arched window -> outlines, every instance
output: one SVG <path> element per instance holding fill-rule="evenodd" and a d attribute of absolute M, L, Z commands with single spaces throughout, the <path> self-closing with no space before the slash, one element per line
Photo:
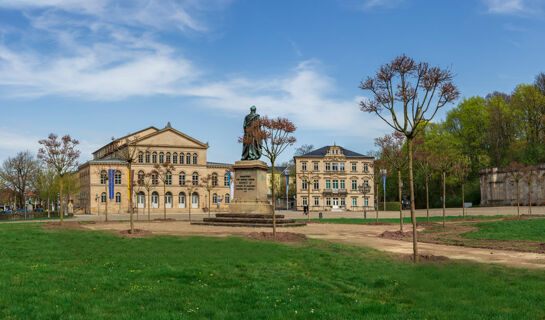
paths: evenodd
<path fill-rule="evenodd" d="M 165 184 L 168 185 L 172 185 L 172 176 L 171 172 L 167 172 L 165 175 Z"/>
<path fill-rule="evenodd" d="M 100 174 L 100 183 L 103 184 L 107 184 L 108 180 L 108 174 L 106 170 L 102 170 Z"/>
<path fill-rule="evenodd" d="M 158 176 L 157 172 L 153 172 L 151 176 L 152 180 L 152 184 L 154 185 L 158 185 Z"/>
<path fill-rule="evenodd" d="M 172 156 L 172 162 L 173 164 L 177 164 L 178 160 L 178 155 L 175 151 Z"/>
<path fill-rule="evenodd" d="M 157 163 L 157 153 L 155 152 L 153 152 L 152 157 L 152 163 Z"/>
<path fill-rule="evenodd" d="M 197 164 L 198 163 L 197 160 L 197 155 L 195 152 L 193 155 L 193 164 Z"/>
<path fill-rule="evenodd" d="M 168 208 L 172 208 L 172 194 L 169 192 L 168 191 L 165 195 L 165 207 Z"/>
<path fill-rule="evenodd" d="M 197 172 L 194 172 L 192 176 L 192 185 L 198 185 L 199 183 L 199 176 Z"/>
<path fill-rule="evenodd" d="M 217 186 L 218 184 L 218 177 L 216 173 L 213 173 L 212 176 L 212 186 Z"/>
<path fill-rule="evenodd" d="M 138 173 L 137 180 L 137 184 L 139 185 L 143 185 L 144 183 L 144 173 L 141 169 Z"/>
<path fill-rule="evenodd" d="M 184 153 L 180 153 L 180 158 L 179 161 L 180 159 L 179 163 L 181 164 L 184 164 Z"/>
<path fill-rule="evenodd" d="M 154 208 L 158 208 L 159 206 L 159 195 L 158 193 L 154 191 L 152 194 L 151 199 L 151 207 Z"/>
<path fill-rule="evenodd" d="M 120 171 L 116 171 L 114 175 L 114 184 L 118 185 L 122 184 L 121 183 L 122 176 Z"/>
<path fill-rule="evenodd" d="M 145 193 L 142 191 L 140 191 L 137 196 L 137 207 L 140 208 L 145 208 L 145 204 L 146 198 Z"/>
<path fill-rule="evenodd" d="M 167 163 L 171 163 L 171 154 L 172 153 L 168 152 L 166 154 L 166 161 Z"/>
<path fill-rule="evenodd" d="M 140 151 L 138 154 L 138 163 L 143 163 L 144 159 L 144 155 L 143 152 Z"/>
<path fill-rule="evenodd" d="M 179 175 L 179 184 L 180 186 L 184 186 L 185 184 L 185 173 L 183 172 L 182 171 Z"/>
<path fill-rule="evenodd" d="M 106 192 L 102 192 L 101 197 L 101 201 L 102 203 L 106 203 Z"/>
<path fill-rule="evenodd" d="M 226 172 L 224 176 L 224 186 L 228 187 L 229 185 L 229 172 Z"/>
<path fill-rule="evenodd" d="M 225 194 L 225 198 L 224 196 L 225 202 L 223 203 L 228 204 L 230 203 L 230 194 L 226 193 L 228 194 Z"/>
<path fill-rule="evenodd" d="M 146 152 L 145 155 L 145 163 L 150 163 L 150 152 Z"/>
<path fill-rule="evenodd" d="M 120 203 L 121 201 L 121 193 L 119 192 L 117 192 L 115 196 L 115 201 L 116 203 Z"/>
<path fill-rule="evenodd" d="M 184 192 L 180 192 L 178 198 L 178 208 L 185 208 L 186 201 L 186 197 Z"/>
<path fill-rule="evenodd" d="M 199 194 L 196 192 L 195 191 L 192 195 L 192 202 L 191 204 L 192 208 L 198 208 L 199 206 Z"/>
<path fill-rule="evenodd" d="M 186 164 L 189 164 L 187 165 L 191 164 L 191 156 L 188 152 L 186 155 Z"/>
<path fill-rule="evenodd" d="M 165 153 L 161 152 L 159 154 L 159 163 L 162 163 L 160 164 L 164 163 L 164 154 Z"/>
<path fill-rule="evenodd" d="M 216 193 L 214 193 L 212 197 L 212 203 L 217 204 L 218 200 L 218 197 Z"/>

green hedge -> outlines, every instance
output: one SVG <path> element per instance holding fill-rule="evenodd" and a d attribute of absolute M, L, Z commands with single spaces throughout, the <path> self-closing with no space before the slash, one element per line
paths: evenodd
<path fill-rule="evenodd" d="M 386 202 L 386 211 L 399 211 L 400 206 L 399 202 Z M 383 210 L 384 208 L 384 204 L 385 203 L 381 202 L 379 204 L 379 210 Z"/>

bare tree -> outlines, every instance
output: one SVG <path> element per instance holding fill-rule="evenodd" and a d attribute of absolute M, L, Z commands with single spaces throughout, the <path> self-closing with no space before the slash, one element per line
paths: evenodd
<path fill-rule="evenodd" d="M 214 187 L 212 184 L 212 177 L 210 174 L 206 174 L 208 175 L 202 178 L 202 183 L 207 191 L 208 195 L 208 217 L 210 217 L 211 205 L 211 192 Z"/>
<path fill-rule="evenodd" d="M 47 205 L 47 209 L 46 209 L 48 217 L 50 217 L 50 200 L 53 199 L 58 191 L 56 180 L 56 172 L 52 168 L 45 166 L 41 166 L 38 171 L 35 182 L 35 187 L 39 195 L 42 200 L 46 200 Z"/>
<path fill-rule="evenodd" d="M 396 131 L 392 134 L 388 134 L 383 137 L 375 139 L 375 145 L 379 147 L 380 149 L 381 156 L 385 164 L 397 171 L 398 179 L 398 193 L 399 203 L 400 225 L 401 232 L 403 232 L 403 224 L 402 201 L 402 182 L 401 171 L 406 166 L 408 159 L 406 152 L 403 149 L 405 137 L 402 133 Z"/>
<path fill-rule="evenodd" d="M 465 183 L 471 170 L 471 169 L 467 160 L 461 158 L 456 161 L 455 161 L 453 165 L 452 170 L 456 179 L 461 186 L 462 198 L 462 215 L 464 219 L 465 217 L 465 191 L 464 189 Z"/>
<path fill-rule="evenodd" d="M 110 176 L 108 171 L 110 167 L 106 166 L 100 165 L 95 167 L 95 174 L 100 180 L 99 182 L 104 185 L 104 192 L 106 195 L 105 204 L 105 208 L 104 213 L 106 223 L 108 220 L 108 214 L 109 208 L 108 210 L 109 200 L 109 183 L 114 182 L 109 180 L 114 178 Z M 99 206 L 99 204 L 96 205 Z"/>
<path fill-rule="evenodd" d="M 156 164 L 154 165 L 154 169 L 157 175 L 158 179 L 162 182 L 163 188 L 164 201 L 163 205 L 164 209 L 164 217 L 165 221 L 167 219 L 166 212 L 166 187 L 172 185 L 172 180 L 173 178 L 172 173 L 175 169 L 175 168 L 172 164 L 168 162 L 165 162 L 161 164 Z"/>
<path fill-rule="evenodd" d="M 144 188 L 142 189 L 146 190 L 147 198 L 148 220 L 149 221 L 151 221 L 150 204 L 151 206 L 151 192 L 154 188 L 155 186 L 153 183 L 152 176 L 151 172 L 138 177 L 137 182 L 139 188 Z"/>
<path fill-rule="evenodd" d="M 279 117 L 274 120 L 266 116 L 255 122 L 254 120 L 253 127 L 248 129 L 252 132 L 248 135 L 244 135 L 246 139 L 250 138 L 250 141 L 244 141 L 244 138 L 239 139 L 240 142 L 253 143 L 253 138 L 263 142 L 263 155 L 268 158 L 271 164 L 271 177 L 272 181 L 275 181 L 275 163 L 279 155 L 296 142 L 296 138 L 292 135 L 296 128 L 292 122 L 286 118 Z M 273 238 L 276 238 L 276 234 L 275 193 L 275 185 L 273 182 L 272 187 L 272 194 Z"/>
<path fill-rule="evenodd" d="M 192 182 L 188 184 L 186 182 L 187 187 L 186 187 L 188 194 L 186 201 L 187 207 L 188 205 L 188 210 L 189 222 L 191 222 L 192 221 L 191 216 L 192 198 L 193 194 L 200 186 L 198 182 L 195 183 L 193 180 Z"/>
<path fill-rule="evenodd" d="M 69 135 L 65 135 L 59 140 L 57 135 L 51 133 L 47 139 L 43 139 L 38 142 L 41 146 L 38 153 L 38 158 L 42 160 L 47 165 L 53 168 L 56 172 L 59 179 L 59 188 L 60 200 L 62 203 L 63 196 L 63 179 L 65 175 L 76 170 L 78 165 L 78 160 L 80 153 L 76 148 L 79 143 L 79 141 L 70 137 Z M 63 224 L 63 212 L 61 203 L 59 215 L 60 215 L 60 224 Z"/>
<path fill-rule="evenodd" d="M 429 151 L 425 150 L 418 150 L 415 154 L 416 163 L 418 167 L 420 172 L 424 178 L 425 182 L 426 200 L 426 210 L 427 224 L 430 224 L 429 217 L 429 183 L 434 171 L 433 168 L 432 155 Z"/>
<path fill-rule="evenodd" d="M 19 205 L 21 207 L 25 206 L 24 200 L 26 196 L 26 192 L 36 178 L 39 170 L 39 163 L 29 151 L 25 151 L 19 152 L 14 157 L 10 157 L 4 161 L 0 170 L 0 179 L 6 187 L 14 191 L 18 195 Z"/>
<path fill-rule="evenodd" d="M 532 216 L 532 199 L 531 197 L 533 189 L 533 183 L 532 185 L 533 180 L 537 180 L 538 178 L 539 173 L 537 165 L 527 165 L 524 170 L 527 181 L 528 197 L 528 214 Z"/>
<path fill-rule="evenodd" d="M 520 196 L 519 198 L 520 192 L 520 183 L 524 178 L 526 176 L 526 172 L 524 164 L 514 161 L 512 161 L 506 168 L 506 172 L 509 177 L 513 180 L 516 186 L 516 194 L 517 210 L 517 214 L 520 219 Z"/>
<path fill-rule="evenodd" d="M 452 82 L 453 75 L 450 70 L 444 70 L 438 67 L 431 67 L 425 62 L 416 63 L 412 58 L 403 55 L 396 58 L 391 62 L 380 67 L 374 77 L 369 77 L 360 83 L 360 89 L 372 92 L 372 98 L 360 101 L 361 110 L 365 112 L 374 113 L 396 131 L 406 135 L 409 157 L 409 174 L 411 217 L 413 228 L 413 254 L 414 262 L 418 262 L 418 251 L 414 196 L 413 161 L 413 140 L 428 122 L 432 120 L 438 110 L 459 97 L 459 92 Z"/>

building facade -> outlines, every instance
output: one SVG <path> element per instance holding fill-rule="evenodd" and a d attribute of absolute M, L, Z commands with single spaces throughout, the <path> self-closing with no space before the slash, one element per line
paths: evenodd
<path fill-rule="evenodd" d="M 517 186 L 515 181 L 505 168 L 501 167 L 480 169 L 481 206 L 488 206 L 516 205 L 517 199 Z M 539 164 L 534 172 L 523 174 L 519 184 L 518 197 L 521 205 L 527 205 L 530 203 L 533 205 L 545 205 L 545 170 L 545 164 Z"/>
<path fill-rule="evenodd" d="M 374 158 L 348 150 L 339 146 L 334 145 L 320 148 L 301 156 L 294 157 L 296 172 L 296 204 L 297 210 L 301 210 L 308 205 L 310 211 L 335 211 L 340 210 L 361 211 L 365 208 L 374 208 L 374 170 L 373 166 Z M 367 191 L 364 196 L 363 189 Z"/>
<path fill-rule="evenodd" d="M 162 130 L 150 127 L 117 139 L 102 147 L 93 153 L 93 160 L 87 162 L 79 167 L 80 193 L 77 197 L 77 207 L 85 213 L 95 214 L 114 213 L 128 213 L 130 200 L 135 211 L 147 215 L 148 209 L 153 213 L 177 213 L 192 212 L 223 211 L 227 210 L 230 202 L 230 193 L 228 172 L 233 170 L 231 164 L 207 162 L 207 150 L 209 146 L 171 127 L 170 123 Z M 129 175 L 128 164 L 129 160 L 131 163 L 132 179 Z M 132 180 L 132 194 L 129 198 L 129 184 Z"/>

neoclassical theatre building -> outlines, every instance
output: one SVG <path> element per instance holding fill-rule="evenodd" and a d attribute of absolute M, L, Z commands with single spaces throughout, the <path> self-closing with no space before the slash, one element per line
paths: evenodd
<path fill-rule="evenodd" d="M 360 211 L 366 208 L 371 210 L 374 206 L 374 173 L 373 164 L 374 158 L 348 150 L 340 146 L 334 145 L 320 148 L 303 155 L 294 157 L 296 169 L 296 201 L 297 211 L 308 205 L 310 211 L 330 211 L 345 210 Z M 361 186 L 368 186 L 368 191 L 363 195 Z"/>
<path fill-rule="evenodd" d="M 207 150 L 209 146 L 171 127 L 169 123 L 163 130 L 152 126 L 112 141 L 93 153 L 93 159 L 79 167 L 80 191 L 76 204 L 84 213 L 97 214 L 104 214 L 107 208 L 109 213 L 127 213 L 129 209 L 129 180 L 127 159 L 132 159 L 133 185 L 133 195 L 131 200 L 136 211 L 143 214 L 148 212 L 148 205 L 152 213 L 163 213 L 165 209 L 167 213 L 200 212 L 207 211 L 210 203 L 211 211 L 225 211 L 230 202 L 230 193 L 228 173 L 232 168 L 231 164 L 207 162 Z M 167 167 L 166 163 L 171 163 L 171 168 Z"/>

